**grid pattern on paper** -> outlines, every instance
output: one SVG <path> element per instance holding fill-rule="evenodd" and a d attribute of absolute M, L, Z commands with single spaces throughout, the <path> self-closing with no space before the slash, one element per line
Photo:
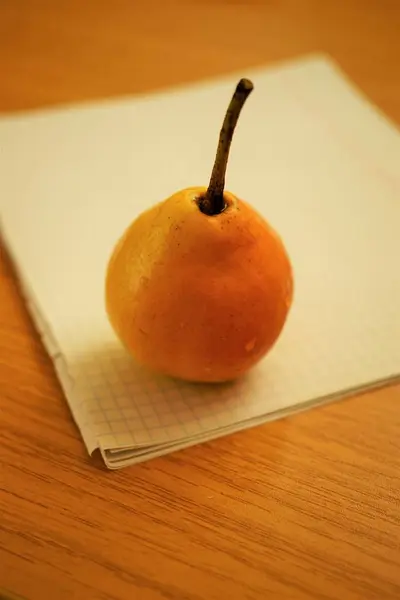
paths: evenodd
<path fill-rule="evenodd" d="M 195 437 L 207 431 L 211 433 L 250 416 L 247 407 L 245 412 L 242 399 L 243 387 L 251 394 L 254 389 L 254 381 L 210 386 L 177 382 L 171 379 L 155 376 L 137 367 L 123 349 L 115 344 L 99 357 L 90 354 L 79 359 L 72 368 L 77 394 L 85 405 L 86 413 L 98 439 L 108 448 L 135 447 L 156 445 Z"/>

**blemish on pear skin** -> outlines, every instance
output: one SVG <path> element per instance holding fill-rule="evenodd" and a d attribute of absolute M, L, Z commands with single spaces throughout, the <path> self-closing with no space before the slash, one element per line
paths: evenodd
<path fill-rule="evenodd" d="M 256 338 L 254 338 L 248 342 L 245 346 L 245 350 L 248 352 L 252 351 L 254 349 L 256 342 Z"/>

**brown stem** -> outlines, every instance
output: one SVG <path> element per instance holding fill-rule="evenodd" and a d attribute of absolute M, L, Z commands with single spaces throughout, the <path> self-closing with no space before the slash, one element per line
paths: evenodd
<path fill-rule="evenodd" d="M 225 203 L 223 195 L 224 191 L 226 169 L 232 140 L 236 125 L 241 111 L 247 98 L 254 88 L 253 83 L 247 79 L 241 79 L 238 84 L 228 107 L 220 133 L 216 156 L 208 188 L 201 203 L 201 210 L 208 215 L 215 215 L 221 213 L 225 207 Z"/>

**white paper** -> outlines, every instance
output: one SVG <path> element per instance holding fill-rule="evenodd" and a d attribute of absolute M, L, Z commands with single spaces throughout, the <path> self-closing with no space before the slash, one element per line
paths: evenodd
<path fill-rule="evenodd" d="M 89 452 L 99 448 L 108 467 L 118 468 L 244 428 L 400 377 L 400 132 L 347 81 L 333 63 L 325 57 L 313 56 L 265 69 L 259 69 L 159 94 L 1 117 L 0 122 L 0 197 L 2 234 L 17 267 L 25 292 L 27 303 L 55 365 L 73 415 Z M 225 187 L 254 205 L 283 236 L 294 267 L 295 299 L 285 330 L 272 352 L 243 380 L 224 386 L 206 386 L 178 383 L 166 378 L 150 377 L 135 366 L 114 335 L 106 317 L 104 305 L 104 281 L 106 265 L 113 246 L 126 226 L 143 210 L 181 188 L 208 183 L 223 115 L 236 83 L 242 75 L 251 78 L 256 86 L 241 116 L 232 147 Z"/>

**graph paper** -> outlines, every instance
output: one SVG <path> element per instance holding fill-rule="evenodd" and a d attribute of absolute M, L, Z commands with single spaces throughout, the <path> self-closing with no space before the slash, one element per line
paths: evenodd
<path fill-rule="evenodd" d="M 15 264 L 28 308 L 53 362 L 68 402 L 89 454 L 99 449 L 108 468 L 119 468 L 246 428 L 400 378 L 400 132 L 343 75 L 333 62 L 324 56 L 308 56 L 301 59 L 144 96 L 2 116 L 0 120 L 0 190 L 2 235 Z M 107 320 L 104 304 L 104 273 L 112 248 L 124 229 L 139 213 L 181 188 L 207 184 L 223 114 L 239 77 L 250 77 L 256 85 L 236 131 L 227 177 L 227 189 L 251 203 L 281 233 L 292 260 L 295 282 L 294 302 L 284 331 L 270 354 L 245 377 L 233 383 L 216 385 L 190 384 L 155 375 L 137 366 L 116 338 Z"/>

